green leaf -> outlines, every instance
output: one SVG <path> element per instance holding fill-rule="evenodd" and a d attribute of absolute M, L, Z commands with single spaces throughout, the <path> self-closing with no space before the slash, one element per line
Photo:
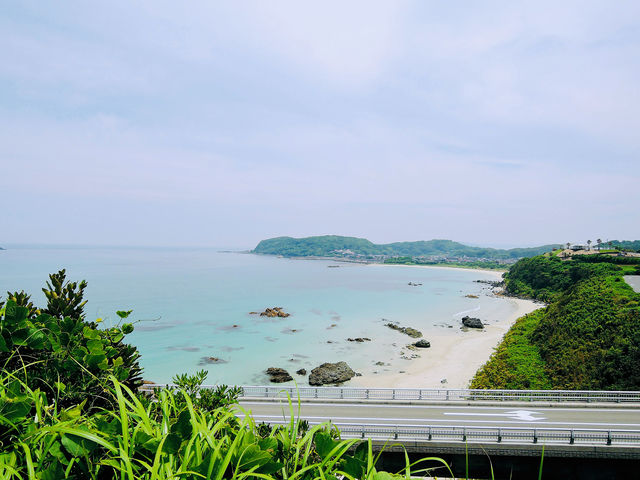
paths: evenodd
<path fill-rule="evenodd" d="M 91 339 L 86 342 L 86 346 L 90 353 L 93 354 L 102 354 L 104 353 L 103 348 L 103 343 L 101 340 Z"/>
<path fill-rule="evenodd" d="M 7 398 L 3 399 L 2 405 L 0 407 L 0 416 L 5 418 L 12 423 L 18 423 L 24 421 L 29 414 L 33 403 L 33 401 L 25 396 L 19 396 L 21 397 Z"/>
<path fill-rule="evenodd" d="M 9 300 L 5 307 L 5 322 L 8 324 L 14 324 L 18 323 L 27 319 L 29 311 L 27 307 L 18 306 L 15 301 Z"/>
<path fill-rule="evenodd" d="M 368 442 L 363 441 L 359 443 L 354 453 L 354 457 L 364 462 L 366 462 L 368 458 Z"/>
<path fill-rule="evenodd" d="M 257 472 L 260 473 L 267 475 L 271 475 L 276 472 L 280 470 L 284 467 L 284 464 L 275 461 L 271 461 L 261 466 L 257 469 Z"/>
<path fill-rule="evenodd" d="M 0 335 L 0 352 L 5 352 L 5 353 L 10 351 L 4 338 L 1 333 Z"/>
<path fill-rule="evenodd" d="M 362 478 L 364 472 L 366 468 L 366 463 L 359 459 L 349 456 L 345 455 L 340 462 L 340 470 L 355 478 Z"/>
<path fill-rule="evenodd" d="M 239 459 L 238 469 L 246 471 L 254 467 L 265 465 L 272 459 L 272 455 L 269 453 L 260 449 L 259 445 L 253 444 L 247 447 L 242 453 Z"/>
<path fill-rule="evenodd" d="M 70 434 L 64 434 L 61 440 L 62 444 L 69 454 L 75 457 L 79 457 L 87 455 L 97 447 L 95 443 L 85 438 L 76 435 Z"/>
<path fill-rule="evenodd" d="M 100 370 L 105 371 L 109 369 L 109 363 L 107 358 L 105 356 L 105 359 L 99 363 L 98 362 L 97 366 Z"/>
<path fill-rule="evenodd" d="M 87 366 L 95 368 L 99 368 L 99 364 L 100 364 L 106 361 L 108 362 L 106 355 L 102 354 L 86 354 L 83 359 Z"/>
<path fill-rule="evenodd" d="M 171 427 L 171 433 L 175 434 L 183 440 L 190 438 L 193 429 L 192 427 L 190 413 L 188 410 L 183 410 L 180 414 L 177 420 Z"/>
<path fill-rule="evenodd" d="M 315 442 L 316 451 L 320 457 L 325 458 L 329 455 L 334 448 L 339 445 L 339 442 L 332 439 L 329 433 L 323 432 L 317 432 L 314 438 Z"/>
<path fill-rule="evenodd" d="M 267 451 L 274 452 L 277 450 L 278 444 L 277 440 L 275 438 L 271 437 L 267 437 L 267 438 L 260 439 L 258 442 L 259 447 L 263 450 Z"/>
<path fill-rule="evenodd" d="M 163 453 L 171 454 L 175 454 L 179 452 L 182 441 L 181 438 L 177 435 L 173 433 L 169 433 L 166 438 L 163 445 L 162 449 Z"/>
<path fill-rule="evenodd" d="M 27 340 L 30 332 L 29 328 L 20 328 L 13 331 L 11 335 L 14 346 L 26 346 L 28 342 Z"/>
<path fill-rule="evenodd" d="M 64 472 L 63 466 L 58 462 L 53 462 L 45 469 L 40 471 L 38 478 L 42 480 L 57 480 L 61 479 L 65 477 Z"/>
<path fill-rule="evenodd" d="M 134 328 L 132 324 L 130 323 L 126 323 L 122 325 L 122 331 L 124 335 L 129 334 L 133 332 Z"/>
<path fill-rule="evenodd" d="M 60 414 L 61 421 L 66 421 L 75 419 L 79 418 L 82 414 L 83 408 L 87 401 L 85 398 L 82 403 L 66 409 L 62 410 Z"/>
<path fill-rule="evenodd" d="M 47 337 L 42 330 L 30 329 L 30 334 L 27 340 L 27 344 L 29 348 L 36 350 L 40 350 L 44 348 L 47 341 Z"/>
<path fill-rule="evenodd" d="M 117 311 L 116 314 L 122 319 L 126 319 L 132 312 L 132 310 L 127 310 L 129 311 Z"/>
<path fill-rule="evenodd" d="M 373 477 L 373 480 L 395 480 L 403 478 L 405 478 L 400 475 L 396 475 L 386 472 L 382 471 L 380 472 L 376 472 Z"/>
<path fill-rule="evenodd" d="M 83 336 L 88 339 L 98 340 L 100 339 L 100 335 L 98 331 L 87 326 L 86 325 L 83 329 Z"/>

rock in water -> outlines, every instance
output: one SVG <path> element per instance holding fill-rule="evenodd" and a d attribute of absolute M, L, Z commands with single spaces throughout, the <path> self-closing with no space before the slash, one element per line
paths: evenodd
<path fill-rule="evenodd" d="M 399 325 L 389 322 L 390 323 L 386 323 L 386 326 L 392 329 L 396 330 L 409 336 L 414 338 L 418 338 L 422 337 L 422 333 L 419 331 L 411 327 L 400 327 Z"/>
<path fill-rule="evenodd" d="M 270 381 L 273 383 L 281 383 L 293 380 L 293 378 L 284 368 L 271 367 L 266 370 L 266 372 L 270 377 Z"/>
<path fill-rule="evenodd" d="M 420 340 L 414 343 L 413 346 L 420 348 L 429 348 L 430 346 L 430 342 L 424 339 L 420 339 Z"/>
<path fill-rule="evenodd" d="M 290 316 L 290 314 L 283 311 L 282 307 L 274 307 L 272 308 L 267 308 L 262 312 L 258 315 L 262 316 L 271 317 L 269 318 L 278 317 L 285 318 Z"/>
<path fill-rule="evenodd" d="M 466 316 L 462 318 L 463 327 L 464 326 L 470 328 L 476 328 L 480 329 L 484 328 L 484 326 L 480 319 L 467 316 Z"/>
<path fill-rule="evenodd" d="M 207 357 L 202 357 L 199 363 L 199 365 L 218 364 L 227 363 L 226 361 L 220 358 L 211 356 L 205 356 Z"/>
<path fill-rule="evenodd" d="M 302 368 L 298 370 L 295 372 L 299 375 L 306 375 L 307 372 L 306 369 Z"/>
<path fill-rule="evenodd" d="M 335 363 L 324 363 L 318 367 L 314 368 L 311 372 L 309 378 L 309 385 L 319 385 L 341 383 L 346 381 L 355 376 L 355 372 L 348 366 L 346 362 L 342 361 Z"/>

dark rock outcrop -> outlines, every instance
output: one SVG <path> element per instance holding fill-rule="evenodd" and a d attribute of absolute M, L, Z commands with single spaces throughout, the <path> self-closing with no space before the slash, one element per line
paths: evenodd
<path fill-rule="evenodd" d="M 356 342 L 363 343 L 361 342 L 371 341 L 371 339 L 366 337 L 359 337 L 355 338 L 349 338 L 346 340 L 352 342 Z"/>
<path fill-rule="evenodd" d="M 272 318 L 274 317 L 278 317 L 285 318 L 290 316 L 290 314 L 283 311 L 282 307 L 274 307 L 272 308 L 268 308 L 259 314 L 260 316 L 264 316 Z"/>
<path fill-rule="evenodd" d="M 270 381 L 273 383 L 281 383 L 293 380 L 293 378 L 284 368 L 271 367 L 266 370 L 266 372 L 270 377 Z"/>
<path fill-rule="evenodd" d="M 409 336 L 413 338 L 418 338 L 422 337 L 422 333 L 419 331 L 411 327 L 401 327 L 398 325 L 390 322 L 386 324 L 386 326 L 392 329 L 396 330 Z"/>
<path fill-rule="evenodd" d="M 342 361 L 335 363 L 324 363 L 318 367 L 314 368 L 311 372 L 309 378 L 309 385 L 319 385 L 341 383 L 346 381 L 355 376 L 355 372 L 348 366 L 346 362 Z"/>
<path fill-rule="evenodd" d="M 306 369 L 302 368 L 298 370 L 297 369 L 296 374 L 301 375 L 306 375 L 307 373 Z"/>
<path fill-rule="evenodd" d="M 484 328 L 484 326 L 481 320 L 477 318 L 466 316 L 462 318 L 463 327 L 464 326 L 470 328 L 475 328 L 480 329 Z"/>
<path fill-rule="evenodd" d="M 430 346 L 430 342 L 424 339 L 421 339 L 419 340 L 412 345 L 419 348 L 429 348 Z"/>
<path fill-rule="evenodd" d="M 260 314 L 261 316 L 286 318 L 286 317 L 290 316 L 290 314 L 283 311 L 282 307 L 275 307 L 271 309 L 269 308 L 268 308 Z"/>
<path fill-rule="evenodd" d="M 206 357 L 202 357 L 199 363 L 199 365 L 219 364 L 226 363 L 228 362 L 220 358 L 211 356 L 204 356 Z"/>

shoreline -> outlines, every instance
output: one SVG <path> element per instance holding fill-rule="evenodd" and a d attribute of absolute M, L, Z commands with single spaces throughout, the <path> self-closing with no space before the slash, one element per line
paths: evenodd
<path fill-rule="evenodd" d="M 495 274 L 498 279 L 502 280 L 502 274 L 508 271 L 508 270 L 487 269 L 483 268 L 475 267 L 455 266 L 439 265 L 403 264 L 396 264 L 374 263 L 369 263 L 368 266 L 391 267 L 421 268 L 441 269 L 446 270 L 453 270 L 457 271 L 461 270 L 478 271 Z"/>
<path fill-rule="evenodd" d="M 391 264 L 373 261 L 350 259 L 334 257 L 310 256 L 288 256 L 258 253 L 251 251 L 238 252 L 239 253 L 262 256 L 266 256 L 290 260 L 301 260 L 328 261 L 338 263 L 354 264 L 358 265 L 371 266 L 400 267 L 436 268 L 454 270 L 465 270 L 489 272 L 497 273 L 501 275 L 509 270 L 508 268 L 502 269 L 492 269 L 470 266 L 466 266 L 462 264 L 447 265 L 446 263 L 440 264 Z"/>
<path fill-rule="evenodd" d="M 404 369 L 405 373 L 387 372 L 352 378 L 345 386 L 383 388 L 401 388 L 466 389 L 478 370 L 485 364 L 506 333 L 518 318 L 543 306 L 531 300 L 503 297 L 505 301 L 515 303 L 516 310 L 506 317 L 485 326 L 483 330 L 470 329 L 464 332 L 460 330 L 446 334 L 431 334 L 428 339 L 432 347 L 421 350 L 421 357 L 413 360 Z"/>

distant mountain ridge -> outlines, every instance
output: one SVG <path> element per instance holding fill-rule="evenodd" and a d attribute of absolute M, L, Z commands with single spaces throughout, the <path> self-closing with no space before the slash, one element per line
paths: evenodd
<path fill-rule="evenodd" d="M 281 255 L 287 257 L 305 257 L 309 256 L 328 257 L 358 256 L 371 257 L 377 256 L 394 257 L 426 257 L 431 256 L 479 258 L 497 260 L 515 259 L 539 255 L 561 246 L 557 244 L 526 248 L 499 249 L 468 246 L 451 240 L 436 239 L 427 241 L 399 242 L 384 244 L 375 244 L 368 240 L 361 238 L 330 235 L 300 238 L 286 237 L 278 237 L 260 241 L 252 253 L 275 255 Z"/>

